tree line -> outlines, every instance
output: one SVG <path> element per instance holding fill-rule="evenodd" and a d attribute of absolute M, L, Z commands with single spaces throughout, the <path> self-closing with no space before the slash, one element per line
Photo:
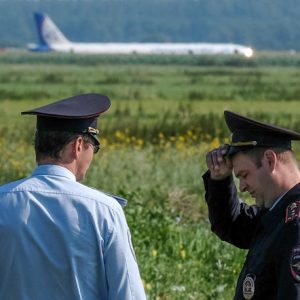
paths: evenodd
<path fill-rule="evenodd" d="M 259 1 L 219 0 L 99 0 L 0 0 L 0 46 L 23 46 L 28 43 L 37 41 L 36 29 L 34 24 L 33 11 L 41 11 L 47 13 L 56 23 L 70 40 L 88 42 L 94 41 L 101 42 L 213 42 L 236 43 L 248 45 L 257 49 L 274 50 L 300 50 L 300 2 L 296 0 L 263 0 Z"/>

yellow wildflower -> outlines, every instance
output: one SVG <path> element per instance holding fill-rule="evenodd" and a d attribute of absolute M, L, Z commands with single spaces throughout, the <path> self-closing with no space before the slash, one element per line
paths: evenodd
<path fill-rule="evenodd" d="M 186 257 L 186 252 L 183 248 L 180 252 L 180 255 L 182 259 L 185 259 Z"/>
<path fill-rule="evenodd" d="M 156 249 L 153 249 L 152 252 L 152 256 L 155 257 L 156 257 L 158 253 Z"/>

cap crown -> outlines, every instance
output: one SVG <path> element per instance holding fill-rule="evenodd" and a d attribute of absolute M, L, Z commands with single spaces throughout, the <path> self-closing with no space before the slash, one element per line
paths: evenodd
<path fill-rule="evenodd" d="M 240 151 L 244 147 L 279 147 L 289 149 L 291 148 L 291 140 L 300 140 L 300 133 L 281 127 L 275 125 L 262 122 L 255 120 L 249 118 L 230 111 L 224 111 L 224 115 L 226 123 L 232 134 L 230 154 Z"/>
<path fill-rule="evenodd" d="M 37 130 L 42 131 L 66 131 L 91 134 L 98 144 L 99 142 L 96 137 L 97 131 L 97 117 L 108 109 L 111 103 L 108 97 L 102 94 L 91 93 L 87 94 L 81 94 L 69 98 L 63 99 L 53 103 L 27 111 L 24 111 L 20 114 L 37 115 Z"/>
<path fill-rule="evenodd" d="M 58 101 L 41 107 L 26 111 L 25 111 L 20 114 L 28 114 L 42 116 L 46 116 L 54 118 L 60 118 L 67 119 L 69 118 L 78 119 L 96 117 L 107 110 L 110 106 L 110 101 L 108 97 L 104 95 L 91 93 L 89 94 L 82 94 L 74 96 L 69 98 L 63 99 Z"/>

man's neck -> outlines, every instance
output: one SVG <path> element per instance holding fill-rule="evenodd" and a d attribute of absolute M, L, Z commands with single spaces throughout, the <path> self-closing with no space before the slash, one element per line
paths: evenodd
<path fill-rule="evenodd" d="M 284 195 L 290 190 L 297 184 L 300 182 L 300 172 L 297 170 L 291 170 L 290 172 L 282 173 L 280 177 L 276 178 L 276 182 L 273 187 L 272 195 L 270 195 L 270 201 L 266 201 L 265 206 L 266 207 L 272 207 L 276 202 L 280 198 Z"/>

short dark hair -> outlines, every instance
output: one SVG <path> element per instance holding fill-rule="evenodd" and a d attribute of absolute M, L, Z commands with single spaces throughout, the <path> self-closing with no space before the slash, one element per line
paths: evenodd
<path fill-rule="evenodd" d="M 286 162 L 290 159 L 284 154 L 288 152 L 293 154 L 292 155 L 292 156 L 295 160 L 295 157 L 292 150 L 284 148 L 276 148 L 258 147 L 254 147 L 250 148 L 246 148 L 245 150 L 241 150 L 242 153 L 250 157 L 255 164 L 258 168 L 262 166 L 262 159 L 265 152 L 265 151 L 269 149 L 275 152 L 279 159 L 284 162 Z"/>
<path fill-rule="evenodd" d="M 91 142 L 91 138 L 87 135 L 73 132 L 61 131 L 36 131 L 35 135 L 34 144 L 36 156 L 36 162 L 44 158 L 61 159 L 61 153 L 65 146 L 73 140 L 80 136 L 84 137 L 83 138 L 84 142 Z"/>

